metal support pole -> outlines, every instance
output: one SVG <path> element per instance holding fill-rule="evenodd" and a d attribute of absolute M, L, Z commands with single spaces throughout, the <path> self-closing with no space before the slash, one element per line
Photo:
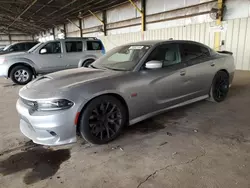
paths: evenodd
<path fill-rule="evenodd" d="M 12 44 L 10 31 L 8 31 L 8 33 L 9 43 Z"/>
<path fill-rule="evenodd" d="M 79 25 L 80 33 L 80 37 L 83 37 L 82 22 L 82 19 L 79 19 Z"/>
<path fill-rule="evenodd" d="M 223 14 L 222 16 L 222 11 L 224 0 L 218 0 L 218 11 L 219 9 L 218 17 L 216 21 L 216 25 L 219 26 L 223 25 L 222 24 L 222 18 Z M 220 50 L 220 46 L 221 32 L 215 32 L 214 45 L 214 49 L 216 50 Z"/>
<path fill-rule="evenodd" d="M 106 10 L 104 10 L 103 13 L 103 28 L 104 36 L 107 36 L 107 19 Z"/>
<path fill-rule="evenodd" d="M 144 39 L 144 32 L 146 29 L 146 22 L 145 9 L 146 1 L 144 0 L 142 0 L 142 10 L 140 9 L 139 8 L 132 0 L 128 0 L 136 9 L 141 15 L 141 37 L 143 41 Z"/>
<path fill-rule="evenodd" d="M 64 36 L 65 39 L 67 37 L 66 28 L 66 24 L 63 24 Z"/>
<path fill-rule="evenodd" d="M 142 14 L 141 12 L 142 18 L 142 31 L 146 31 L 146 0 L 142 0 L 141 3 L 141 7 L 142 11 L 141 9 Z"/>
<path fill-rule="evenodd" d="M 52 30 L 54 41 L 56 39 L 55 32 L 55 27 L 53 27 Z"/>

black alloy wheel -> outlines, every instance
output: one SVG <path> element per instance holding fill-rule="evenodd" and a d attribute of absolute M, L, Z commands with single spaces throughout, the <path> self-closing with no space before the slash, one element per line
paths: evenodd
<path fill-rule="evenodd" d="M 222 71 L 221 71 L 217 73 L 214 79 L 213 85 L 212 87 L 212 91 L 211 95 L 212 95 L 214 101 L 219 102 L 220 102 L 224 101 L 227 96 L 229 89 L 229 79 L 228 74 Z"/>
<path fill-rule="evenodd" d="M 83 138 L 89 142 L 95 144 L 104 144 L 111 141 L 117 137 L 120 133 L 125 124 L 126 120 L 126 111 L 124 107 L 119 100 L 112 96 L 101 96 L 91 101 L 90 103 L 84 111 L 81 118 L 80 123 L 80 131 Z"/>

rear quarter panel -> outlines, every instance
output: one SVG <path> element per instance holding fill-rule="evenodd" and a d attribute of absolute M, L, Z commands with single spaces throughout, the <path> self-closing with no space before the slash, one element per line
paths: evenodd
<path fill-rule="evenodd" d="M 234 59 L 235 58 L 231 55 L 223 54 L 217 54 L 216 61 L 215 59 L 216 67 L 217 72 L 215 74 L 219 71 L 222 70 L 226 70 L 229 74 L 230 83 L 231 85 L 234 77 L 235 68 Z"/>

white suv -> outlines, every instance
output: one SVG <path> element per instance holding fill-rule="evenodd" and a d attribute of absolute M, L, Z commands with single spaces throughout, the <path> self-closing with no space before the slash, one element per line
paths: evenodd
<path fill-rule="evenodd" d="M 32 48 L 27 52 L 18 53 L 14 53 L 0 56 L 0 75 L 7 78 L 11 78 L 13 82 L 17 84 L 22 85 L 26 84 L 32 80 L 33 76 L 40 74 L 45 74 L 57 71 L 85 66 L 86 67 L 88 66 L 105 53 L 105 49 L 102 43 L 99 39 L 95 38 L 65 38 L 67 39 L 62 39 L 38 44 Z"/>

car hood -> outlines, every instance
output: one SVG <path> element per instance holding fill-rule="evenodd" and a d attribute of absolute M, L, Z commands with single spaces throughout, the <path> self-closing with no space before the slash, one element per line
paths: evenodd
<path fill-rule="evenodd" d="M 50 97 L 59 93 L 63 92 L 68 91 L 74 87 L 81 86 L 86 83 L 97 81 L 97 80 L 121 74 L 123 74 L 123 72 L 107 70 L 94 69 L 90 68 L 79 68 L 75 69 L 72 69 L 61 71 L 43 76 L 31 82 L 22 88 L 19 93 L 23 98 L 31 99 L 34 98 L 41 98 Z"/>
<path fill-rule="evenodd" d="M 27 52 L 7 52 L 6 54 L 2 53 L 4 54 L 0 53 L 0 55 L 5 57 L 6 58 L 12 58 L 25 55 L 29 53 Z"/>

